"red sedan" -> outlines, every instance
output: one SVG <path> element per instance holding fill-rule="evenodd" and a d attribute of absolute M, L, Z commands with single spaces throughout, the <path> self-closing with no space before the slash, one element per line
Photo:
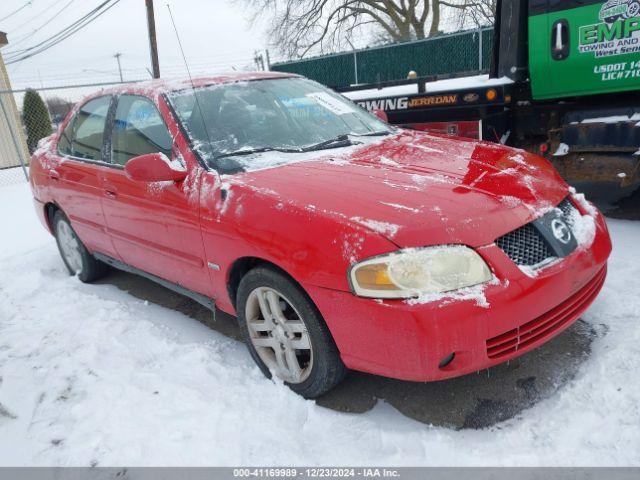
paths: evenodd
<path fill-rule="evenodd" d="M 415 382 L 446 379 L 493 366 L 536 348 L 570 326 L 590 305 L 603 285 L 611 245 L 604 219 L 595 208 L 569 188 L 545 159 L 527 153 L 493 144 L 396 129 L 317 83 L 290 74 L 261 73 L 218 77 L 178 83 L 155 82 L 102 91 L 80 102 L 53 136 L 42 141 L 31 162 L 31 185 L 39 218 L 55 237 L 68 271 L 87 283 L 103 275 L 109 266 L 140 274 L 208 305 L 236 315 L 252 357 L 267 376 L 276 375 L 305 398 L 317 397 L 338 384 L 348 368 Z"/>

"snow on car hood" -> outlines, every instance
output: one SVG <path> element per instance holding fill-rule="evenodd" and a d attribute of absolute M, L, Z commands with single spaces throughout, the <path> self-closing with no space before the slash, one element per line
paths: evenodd
<path fill-rule="evenodd" d="M 225 176 L 224 181 L 231 185 L 243 185 L 280 197 L 286 206 L 306 208 L 359 224 L 380 234 L 400 247 L 415 247 L 440 244 L 464 244 L 475 247 L 490 244 L 497 238 L 540 216 L 556 206 L 568 193 L 568 187 L 545 159 L 522 151 L 494 144 L 402 130 L 398 135 L 389 136 L 379 141 L 344 151 L 324 150 L 322 158 L 304 159 L 278 167 Z"/>

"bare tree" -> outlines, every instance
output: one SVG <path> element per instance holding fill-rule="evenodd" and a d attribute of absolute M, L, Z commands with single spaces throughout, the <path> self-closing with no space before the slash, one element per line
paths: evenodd
<path fill-rule="evenodd" d="M 243 0 L 254 12 L 256 16 L 271 19 L 268 33 L 273 45 L 288 58 L 301 58 L 312 50 L 321 53 L 339 50 L 351 45 L 355 36 L 360 35 L 366 30 L 380 33 L 388 40 L 398 42 L 420 39 L 437 34 L 440 30 L 441 12 L 443 6 L 449 6 L 444 0 Z M 456 9 L 461 7 L 455 3 Z"/>
<path fill-rule="evenodd" d="M 477 28 L 494 24 L 497 0 L 452 0 L 441 3 L 451 8 L 457 10 L 455 17 L 456 25 L 460 28 L 476 27 Z"/>
<path fill-rule="evenodd" d="M 54 123 L 58 123 L 62 121 L 66 116 L 73 106 L 73 102 L 64 99 L 56 96 L 45 98 L 45 102 L 50 115 L 54 122 Z"/>

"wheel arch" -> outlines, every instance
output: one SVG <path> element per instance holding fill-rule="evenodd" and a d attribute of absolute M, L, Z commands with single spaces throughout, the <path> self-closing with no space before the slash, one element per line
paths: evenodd
<path fill-rule="evenodd" d="M 236 259 L 229 268 L 226 282 L 228 294 L 234 309 L 236 306 L 237 294 L 240 283 L 243 277 L 251 270 L 259 266 L 269 267 L 284 275 L 298 286 L 315 306 L 315 304 L 301 284 L 288 272 L 280 266 L 270 261 L 263 258 L 252 256 L 247 256 Z"/>
<path fill-rule="evenodd" d="M 53 221 L 56 211 L 60 211 L 64 213 L 58 204 L 54 202 L 47 202 L 44 207 L 45 218 L 47 222 L 47 225 L 51 233 L 54 233 L 53 225 Z"/>

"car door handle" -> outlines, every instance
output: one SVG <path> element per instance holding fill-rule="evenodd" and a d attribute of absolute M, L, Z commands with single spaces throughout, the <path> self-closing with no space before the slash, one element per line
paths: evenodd
<path fill-rule="evenodd" d="M 55 170 L 50 170 L 49 173 L 49 178 L 53 180 L 59 180 L 60 178 L 60 174 Z"/>
<path fill-rule="evenodd" d="M 114 199 L 117 198 L 117 188 L 111 182 L 103 180 L 104 196 L 108 198 Z"/>

